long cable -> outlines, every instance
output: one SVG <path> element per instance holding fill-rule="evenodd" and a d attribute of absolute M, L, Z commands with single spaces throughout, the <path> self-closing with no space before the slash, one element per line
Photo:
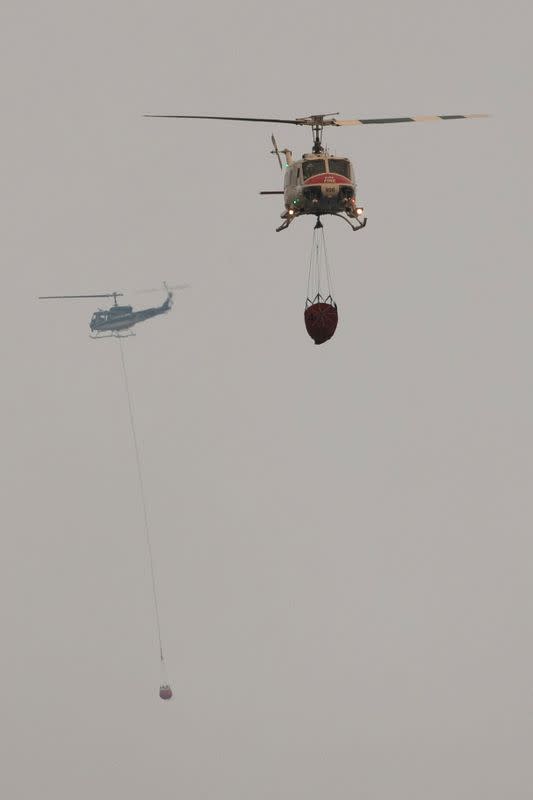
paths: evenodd
<path fill-rule="evenodd" d="M 309 265 L 308 277 L 307 296 L 308 300 L 313 301 L 318 294 L 320 294 L 320 271 L 319 266 L 320 262 L 319 253 L 319 241 L 314 228 Z"/>
<path fill-rule="evenodd" d="M 323 250 L 324 260 L 326 271 L 326 277 L 328 289 L 328 295 L 333 298 L 334 292 L 334 287 L 333 283 L 332 272 L 330 268 L 328 256 L 327 251 L 324 227 L 321 231 L 322 237 L 322 244 Z"/>
<path fill-rule="evenodd" d="M 332 272 L 329 263 L 326 244 L 324 228 L 322 226 L 318 231 L 315 227 L 313 231 L 313 236 L 308 275 L 307 296 L 308 300 L 311 301 L 321 298 L 325 299 L 329 297 L 333 299 L 334 290 Z M 322 296 L 322 284 L 324 283 L 325 294 Z"/>
<path fill-rule="evenodd" d="M 141 462 L 136 431 L 131 395 L 127 373 L 122 341 L 122 337 L 118 336 L 124 381 L 128 403 L 130 425 L 133 439 L 137 470 L 143 514 L 145 535 L 149 559 L 152 589 L 161 663 L 164 667 L 164 660 L 160 619 L 156 580 L 152 547 L 150 535 L 148 516 Z"/>
<path fill-rule="evenodd" d="M 313 265 L 313 256 L 315 244 L 315 237 L 313 231 L 313 238 L 310 256 L 309 261 L 308 278 L 307 289 L 307 300 L 311 300 L 310 294 L 311 288 L 312 275 Z"/>

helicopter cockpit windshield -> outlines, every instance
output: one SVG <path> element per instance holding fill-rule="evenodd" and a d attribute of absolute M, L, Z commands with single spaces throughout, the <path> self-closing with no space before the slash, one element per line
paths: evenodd
<path fill-rule="evenodd" d="M 90 327 L 91 331 L 98 330 L 101 326 L 106 324 L 107 318 L 107 311 L 97 310 L 99 311 L 94 312 L 91 318 L 90 323 Z"/>
<path fill-rule="evenodd" d="M 349 179 L 351 178 L 350 171 L 350 163 L 348 159 L 332 158 L 328 158 L 329 168 L 329 172 L 341 175 Z"/>
<path fill-rule="evenodd" d="M 325 160 L 321 159 L 314 159 L 310 160 L 305 160 L 303 163 L 303 173 L 304 181 L 308 179 L 319 174 L 326 172 Z"/>
<path fill-rule="evenodd" d="M 120 306 L 116 305 L 118 306 L 113 306 L 109 309 L 108 314 L 114 316 L 118 315 L 131 314 L 133 310 L 132 306 Z"/>

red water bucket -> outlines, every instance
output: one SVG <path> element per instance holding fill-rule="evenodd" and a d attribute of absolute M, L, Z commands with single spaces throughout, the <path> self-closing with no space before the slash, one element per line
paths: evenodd
<path fill-rule="evenodd" d="M 166 700 L 170 700 L 172 697 L 172 692 L 171 687 L 167 684 L 163 685 L 162 684 L 159 691 L 159 695 L 161 699 Z"/>
<path fill-rule="evenodd" d="M 330 296 L 325 301 L 318 294 L 314 301 L 307 301 L 307 305 L 304 313 L 305 323 L 308 334 L 314 340 L 315 344 L 321 344 L 331 339 L 335 332 L 338 322 L 338 308 Z"/>

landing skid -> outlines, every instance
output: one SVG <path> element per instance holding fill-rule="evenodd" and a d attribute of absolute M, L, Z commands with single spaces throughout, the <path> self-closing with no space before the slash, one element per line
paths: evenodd
<path fill-rule="evenodd" d="M 90 338 L 94 339 L 115 338 L 128 338 L 137 335 L 133 332 L 123 333 L 116 331 L 112 331 L 106 333 L 104 332 L 100 334 L 98 333 L 94 334 L 90 334 Z"/>
<path fill-rule="evenodd" d="M 350 226 L 353 231 L 358 231 L 365 227 L 367 223 L 367 218 L 365 217 L 361 220 L 357 217 L 357 223 L 355 226 L 348 217 L 344 215 L 340 214 L 334 214 L 331 216 L 335 216 L 343 220 Z"/>
<path fill-rule="evenodd" d="M 356 224 L 352 223 L 350 219 L 343 214 L 337 213 L 335 214 L 329 214 L 329 216 L 335 216 L 345 221 L 350 226 L 353 231 L 358 231 L 365 227 L 367 223 L 367 218 L 365 217 L 361 220 L 356 217 Z M 277 233 L 288 228 L 292 221 L 303 214 L 292 214 L 284 217 L 284 221 L 276 230 Z M 317 222 L 314 228 L 319 228 L 323 225 L 320 220 L 321 215 L 317 215 Z"/>
<path fill-rule="evenodd" d="M 293 214 L 289 215 L 288 215 L 284 218 L 284 222 L 277 228 L 276 227 L 276 232 L 279 232 L 288 228 L 290 224 L 298 215 Z"/>

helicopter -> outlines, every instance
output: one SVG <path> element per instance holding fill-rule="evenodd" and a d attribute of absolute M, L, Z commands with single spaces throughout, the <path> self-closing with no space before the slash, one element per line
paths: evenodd
<path fill-rule="evenodd" d="M 292 119 L 192 115 L 146 114 L 145 117 L 159 118 L 225 120 L 244 122 L 257 122 L 287 124 L 311 127 L 313 138 L 312 152 L 303 154 L 301 159 L 293 160 L 292 152 L 286 148 L 280 151 L 273 134 L 271 138 L 274 149 L 270 152 L 276 156 L 280 167 L 285 173 L 283 190 L 261 191 L 260 195 L 284 195 L 284 209 L 281 214 L 282 224 L 276 228 L 277 232 L 287 229 L 294 219 L 304 215 L 313 215 L 317 217 L 317 226 L 320 227 L 320 216 L 328 214 L 344 219 L 355 232 L 364 228 L 367 221 L 362 207 L 357 204 L 355 173 L 353 166 L 347 157 L 330 155 L 322 143 L 323 128 L 327 126 L 333 127 L 414 122 L 428 122 L 487 117 L 489 114 L 445 115 L 337 120 L 338 113 L 330 114 L 321 114 Z M 282 162 L 281 154 L 285 155 L 285 166 Z"/>
<path fill-rule="evenodd" d="M 108 310 L 99 309 L 93 313 L 90 322 L 91 338 L 108 338 L 113 336 L 123 338 L 135 335 L 130 329 L 137 324 L 151 318 L 168 312 L 173 306 L 173 289 L 183 289 L 189 286 L 184 285 L 169 287 L 165 282 L 164 287 L 167 292 L 167 297 L 160 306 L 134 311 L 132 305 L 119 305 L 116 297 L 122 297 L 123 293 L 114 291 L 110 293 L 77 295 L 53 296 L 42 296 L 37 299 L 69 299 L 92 298 L 104 298 L 113 297 L 115 303 Z"/>

